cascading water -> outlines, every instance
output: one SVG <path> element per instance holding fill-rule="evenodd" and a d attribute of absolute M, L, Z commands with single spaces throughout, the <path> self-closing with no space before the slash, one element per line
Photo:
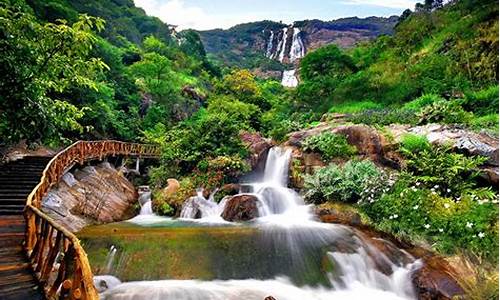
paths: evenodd
<path fill-rule="evenodd" d="M 300 32 L 301 32 L 299 28 L 293 28 L 293 33 L 292 44 L 290 52 L 290 62 L 293 62 L 300 58 L 304 57 L 305 53 L 305 49 L 304 44 L 300 36 Z"/>
<path fill-rule="evenodd" d="M 269 40 L 267 46 L 266 53 L 266 57 L 271 58 L 272 60 L 273 55 L 273 51 L 272 53 L 273 47 L 274 37 L 274 33 L 271 29 Z"/>
<path fill-rule="evenodd" d="M 284 27 L 283 30 L 282 38 L 278 46 L 279 52 L 278 60 L 281 62 L 283 62 L 285 57 L 286 45 L 288 38 L 288 27 Z"/>
<path fill-rule="evenodd" d="M 392 300 L 415 299 L 411 278 L 412 272 L 420 266 L 420 262 L 387 241 L 384 248 L 391 249 L 390 254 L 381 252 L 375 245 L 378 241 L 373 240 L 351 227 L 317 222 L 311 209 L 295 191 L 287 187 L 291 151 L 276 147 L 269 150 L 264 173 L 260 181 L 241 185 L 259 200 L 259 217 L 246 226 L 257 232 L 248 238 L 249 253 L 243 260 L 253 259 L 254 268 L 232 269 L 229 265 L 236 262 L 226 254 L 214 257 L 214 279 L 209 281 L 193 280 L 168 280 L 136 281 L 121 283 L 101 293 L 102 299 L 240 299 L 255 299 L 261 300 L 270 295 L 280 300 L 293 299 L 338 299 L 353 300 L 357 299 Z M 190 199 L 193 205 L 198 205 L 202 220 L 209 222 L 219 222 L 220 214 L 225 204 L 224 200 L 218 204 L 213 201 L 213 196 L 206 200 L 199 190 L 198 195 Z M 193 210 L 185 206 L 182 216 L 185 220 L 193 217 Z M 238 253 L 247 253 L 238 248 L 233 250 Z M 227 251 L 227 243 L 223 243 L 223 251 Z M 234 230 L 244 230 L 243 226 Z"/>
<path fill-rule="evenodd" d="M 293 88 L 298 86 L 298 80 L 296 76 L 295 75 L 296 70 L 294 69 L 292 70 L 287 70 L 283 71 L 282 80 L 281 84 L 285 87 L 288 87 Z"/>

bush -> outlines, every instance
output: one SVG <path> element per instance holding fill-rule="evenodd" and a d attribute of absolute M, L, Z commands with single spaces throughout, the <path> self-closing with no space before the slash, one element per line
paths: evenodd
<path fill-rule="evenodd" d="M 346 136 L 336 134 L 329 132 L 322 132 L 324 133 L 307 137 L 302 143 L 302 147 L 304 151 L 315 152 L 319 152 L 324 160 L 328 161 L 335 157 L 350 157 L 356 153 L 356 148 L 348 144 Z"/>
<path fill-rule="evenodd" d="M 414 153 L 423 151 L 428 150 L 430 150 L 432 146 L 429 142 L 425 136 L 411 134 L 407 134 L 402 137 L 401 143 L 401 147 L 405 152 Z"/>
<path fill-rule="evenodd" d="M 245 173 L 250 171 L 251 169 L 250 165 L 239 157 L 237 156 L 220 156 L 208 161 L 208 170 L 213 171 L 222 171 L 226 177 L 231 177 L 235 178 L 244 174 Z"/>
<path fill-rule="evenodd" d="M 418 111 L 422 109 L 422 108 L 426 106 L 431 105 L 436 102 L 444 100 L 441 96 L 434 94 L 425 94 L 420 97 L 412 101 L 406 103 L 403 107 L 405 109 L 416 111 Z"/>
<path fill-rule="evenodd" d="M 467 124 L 471 122 L 473 114 L 465 111 L 458 100 L 446 101 L 448 100 L 441 100 L 434 103 L 421 109 L 421 110 L 417 115 L 419 119 L 419 124 L 437 123 L 448 124 Z"/>
<path fill-rule="evenodd" d="M 386 126 L 384 125 L 399 124 L 407 124 L 414 125 L 418 122 L 418 118 L 413 110 L 405 109 L 385 109 L 383 110 L 370 110 L 359 113 L 352 116 L 348 118 L 348 121 L 358 124 L 377 125 Z"/>
<path fill-rule="evenodd" d="M 322 203 L 326 201 L 333 201 L 337 200 L 345 202 L 355 202 L 359 200 L 363 192 L 365 183 L 382 176 L 382 172 L 370 161 L 349 161 L 342 167 L 332 164 L 318 170 L 312 175 L 306 175 L 304 179 L 305 187 L 307 191 L 305 195 L 305 199 L 311 202 L 318 203 Z"/>

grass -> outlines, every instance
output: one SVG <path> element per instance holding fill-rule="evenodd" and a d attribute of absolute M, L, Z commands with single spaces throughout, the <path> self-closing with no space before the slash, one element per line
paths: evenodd
<path fill-rule="evenodd" d="M 361 112 L 367 110 L 373 110 L 382 109 L 383 105 L 379 103 L 377 103 L 370 101 L 358 101 L 356 102 L 347 102 L 336 104 L 329 109 L 329 112 L 332 113 L 351 114 Z"/>

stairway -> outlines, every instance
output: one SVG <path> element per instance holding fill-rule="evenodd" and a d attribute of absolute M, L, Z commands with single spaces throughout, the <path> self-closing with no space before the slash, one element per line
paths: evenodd
<path fill-rule="evenodd" d="M 28 195 L 35 187 L 39 182 L 43 171 L 52 157 L 29 156 L 19 160 L 0 165 L 0 300 L 44 299 L 43 293 L 40 289 L 22 246 L 25 230 L 25 221 L 23 215 L 23 211 Z"/>

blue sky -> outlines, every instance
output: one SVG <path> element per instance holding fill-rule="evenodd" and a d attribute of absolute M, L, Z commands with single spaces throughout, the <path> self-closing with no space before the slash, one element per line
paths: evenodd
<path fill-rule="evenodd" d="M 299 20 L 312 19 L 330 20 L 345 17 L 356 16 L 361 17 L 398 15 L 407 8 L 413 8 L 417 1 L 413 0 L 134 0 L 136 5 L 143 8 L 148 15 L 157 16 L 165 22 L 171 24 L 178 25 L 180 29 L 192 28 L 202 30 L 217 28 L 228 28 L 237 24 L 255 21 L 266 20 L 282 21 L 288 23 Z"/>

